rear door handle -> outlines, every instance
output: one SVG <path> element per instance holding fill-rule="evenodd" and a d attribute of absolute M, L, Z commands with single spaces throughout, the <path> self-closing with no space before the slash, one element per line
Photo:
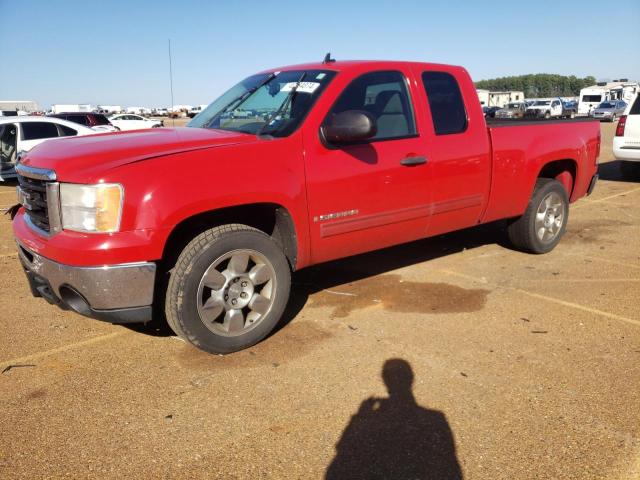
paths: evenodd
<path fill-rule="evenodd" d="M 428 163 L 427 162 L 427 158 L 423 156 L 410 156 L 412 157 L 407 157 L 401 160 L 400 164 L 404 166 L 415 166 Z"/>

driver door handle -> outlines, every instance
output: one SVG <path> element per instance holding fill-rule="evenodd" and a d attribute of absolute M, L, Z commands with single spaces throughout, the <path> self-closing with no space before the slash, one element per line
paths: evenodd
<path fill-rule="evenodd" d="M 411 157 L 406 157 L 401 160 L 400 164 L 404 166 L 415 166 L 425 164 L 427 163 L 427 158 L 424 156 L 409 156 Z"/>

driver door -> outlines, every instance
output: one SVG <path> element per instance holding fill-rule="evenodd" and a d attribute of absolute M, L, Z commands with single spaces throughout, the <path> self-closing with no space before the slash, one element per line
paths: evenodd
<path fill-rule="evenodd" d="M 377 122 L 377 134 L 369 140 L 349 145 L 330 145 L 321 139 L 316 126 L 305 137 L 305 161 L 311 241 L 312 262 L 316 263 L 376 249 L 420 238 L 426 235 L 429 213 L 429 193 L 424 142 L 419 137 L 415 119 L 412 98 L 416 97 L 407 80 L 408 72 L 394 70 L 365 73 L 351 81 L 342 92 L 327 114 L 325 121 L 338 113 L 355 110 L 369 113 Z"/>

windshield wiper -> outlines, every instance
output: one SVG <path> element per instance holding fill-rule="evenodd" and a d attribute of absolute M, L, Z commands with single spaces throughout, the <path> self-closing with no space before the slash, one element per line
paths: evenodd
<path fill-rule="evenodd" d="M 264 125 L 256 132 L 256 136 L 261 136 L 263 132 L 269 125 L 279 115 L 286 109 L 292 100 L 293 96 L 298 88 L 300 84 L 305 77 L 307 72 L 305 70 L 301 75 L 292 88 L 286 98 L 277 110 L 273 114 L 269 116 Z"/>
<path fill-rule="evenodd" d="M 234 109 L 238 107 L 252 94 L 260 88 L 267 84 L 276 77 L 276 73 L 272 72 L 268 76 L 264 81 L 248 90 L 242 94 L 235 98 L 230 102 L 221 110 L 211 117 L 203 126 L 203 128 L 208 128 L 214 120 L 232 109 L 231 106 Z"/>

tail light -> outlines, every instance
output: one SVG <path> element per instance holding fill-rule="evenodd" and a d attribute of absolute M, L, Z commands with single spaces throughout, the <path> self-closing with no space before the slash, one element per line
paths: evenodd
<path fill-rule="evenodd" d="M 619 120 L 616 130 L 615 135 L 619 137 L 624 136 L 625 129 L 627 117 L 627 115 L 622 115 Z"/>
<path fill-rule="evenodd" d="M 598 129 L 597 142 L 596 152 L 595 159 L 596 164 L 600 155 L 601 145 L 601 131 L 602 130 Z"/>

